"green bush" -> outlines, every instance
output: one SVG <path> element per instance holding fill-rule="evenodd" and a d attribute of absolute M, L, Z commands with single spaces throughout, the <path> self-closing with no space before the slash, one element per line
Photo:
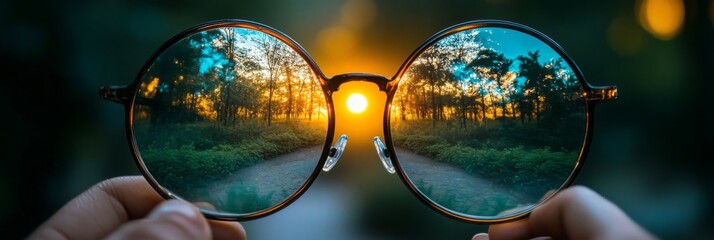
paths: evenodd
<path fill-rule="evenodd" d="M 237 148 L 240 152 L 247 153 L 257 156 L 261 159 L 264 159 L 268 157 L 277 155 L 281 153 L 280 147 L 273 143 L 272 143 L 259 138 L 254 140 L 247 140 L 241 143 Z"/>
<path fill-rule="evenodd" d="M 463 145 L 451 145 L 439 144 L 425 148 L 432 151 L 438 151 L 435 160 L 456 165 L 468 172 L 474 173 L 501 184 L 511 184 L 524 187 L 557 185 L 563 182 L 573 168 L 577 157 L 577 153 L 571 153 L 552 151 L 546 148 L 528 150 L 521 146 L 499 150 L 491 148 L 477 149 Z"/>
<path fill-rule="evenodd" d="M 197 150 L 191 145 L 185 145 L 179 148 L 175 148 L 165 145 L 160 147 L 149 147 L 141 153 L 146 166 L 154 178 L 162 184 L 172 189 L 184 189 L 203 184 L 207 181 L 211 181 L 223 178 L 229 174 L 241 168 L 253 165 L 259 161 L 260 156 L 252 152 L 247 152 L 229 145 L 220 145 L 204 151 Z"/>
<path fill-rule="evenodd" d="M 283 122 L 274 123 L 270 126 L 256 122 L 243 122 L 239 125 L 234 126 L 203 122 L 204 123 L 189 123 L 154 126 L 135 126 L 135 133 L 140 152 L 146 166 L 159 183 L 175 191 L 179 189 L 187 189 L 195 186 L 224 178 L 241 168 L 248 167 L 268 159 L 305 147 L 315 146 L 324 142 L 326 128 L 319 123 Z"/>
<path fill-rule="evenodd" d="M 263 134 L 259 139 L 265 142 L 274 144 L 277 148 L 275 153 L 280 154 L 289 152 L 300 147 L 304 145 L 301 139 L 297 137 L 295 133 L 286 131 L 284 132 Z"/>
<path fill-rule="evenodd" d="M 433 153 L 433 149 L 429 151 L 427 148 L 437 145 L 446 144 L 446 141 L 442 138 L 437 136 L 427 135 L 413 135 L 406 139 L 405 139 L 401 146 L 406 148 L 418 154 L 423 155 L 434 156 L 428 153 Z"/>
<path fill-rule="evenodd" d="M 482 167 L 484 161 L 480 158 L 482 157 L 477 150 L 467 146 L 459 145 L 452 146 L 446 145 L 449 147 L 442 147 L 440 151 L 436 154 L 436 160 L 457 165 L 470 172 L 475 172 L 479 171 Z"/>

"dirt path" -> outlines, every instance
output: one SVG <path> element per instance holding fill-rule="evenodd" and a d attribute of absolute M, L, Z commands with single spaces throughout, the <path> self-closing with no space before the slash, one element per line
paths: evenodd
<path fill-rule="evenodd" d="M 410 180 L 425 194 L 431 199 L 448 208 L 460 212 L 475 215 L 495 215 L 508 209 L 518 208 L 528 204 L 521 197 L 511 194 L 509 190 L 495 184 L 488 180 L 476 175 L 467 173 L 467 172 L 450 164 L 442 163 L 397 147 L 396 151 L 403 168 Z"/>
<path fill-rule="evenodd" d="M 299 188 L 309 177 L 312 172 L 315 168 L 320 156 L 322 150 L 322 146 L 317 146 L 313 147 L 301 149 L 291 153 L 282 155 L 275 158 L 267 160 L 252 166 L 238 170 L 223 180 L 211 184 L 211 193 L 218 202 L 222 202 L 230 208 L 243 204 L 251 205 L 250 201 L 258 202 L 257 205 L 274 205 L 285 199 Z"/>
<path fill-rule="evenodd" d="M 304 183 L 315 168 L 322 150 L 322 146 L 309 147 L 265 161 L 250 167 L 240 169 L 221 181 L 213 182 L 206 193 L 212 199 L 205 199 L 217 206 L 219 209 L 244 212 L 256 211 L 281 202 L 294 192 Z M 521 197 L 512 195 L 508 190 L 494 184 L 487 180 L 449 164 L 438 162 L 423 156 L 398 148 L 397 152 L 401 164 L 411 181 L 425 194 L 431 199 L 448 208 L 460 212 L 475 215 L 495 215 L 507 209 L 517 208 L 526 204 Z"/>

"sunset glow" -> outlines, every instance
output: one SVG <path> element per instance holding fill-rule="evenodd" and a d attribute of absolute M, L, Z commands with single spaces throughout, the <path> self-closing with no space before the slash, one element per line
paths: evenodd
<path fill-rule="evenodd" d="M 353 113 L 358 114 L 364 112 L 367 106 L 367 99 L 362 94 L 358 93 L 353 93 L 348 97 L 346 102 L 348 110 Z"/>

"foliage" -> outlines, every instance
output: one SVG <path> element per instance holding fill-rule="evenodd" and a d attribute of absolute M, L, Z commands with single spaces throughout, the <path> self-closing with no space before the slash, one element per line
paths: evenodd
<path fill-rule="evenodd" d="M 230 176 L 235 171 L 298 149 L 318 145 L 323 142 L 326 130 L 326 108 L 325 97 L 320 85 L 305 59 L 283 41 L 260 31 L 243 28 L 225 27 L 199 32 L 180 40 L 158 55 L 144 74 L 138 88 L 133 113 L 134 133 L 143 160 L 152 175 L 162 184 L 173 190 L 186 189 Z"/>
<path fill-rule="evenodd" d="M 585 107 L 582 88 L 573 70 L 556 51 L 536 38 L 514 30 L 479 28 L 457 32 L 447 36 L 428 47 L 416 57 L 401 78 L 392 102 L 392 139 L 396 147 L 452 165 L 501 185 L 508 185 L 510 190 L 525 192 L 538 187 L 558 187 L 572 171 L 580 149 L 585 131 Z M 518 45 L 504 39 L 508 38 L 520 38 Z"/>
<path fill-rule="evenodd" d="M 177 124 L 136 130 L 136 136 L 144 162 L 151 173 L 159 182 L 173 190 L 182 189 L 189 189 L 198 185 L 225 178 L 239 169 L 251 166 L 260 162 L 301 148 L 319 145 L 324 139 L 324 129 L 317 128 L 317 124 L 300 124 L 288 122 L 281 122 L 270 126 L 255 124 L 246 124 L 241 127 L 230 127 L 217 124 L 202 123 L 198 124 Z"/>
<path fill-rule="evenodd" d="M 532 186 L 560 184 L 564 180 L 562 176 L 568 176 L 572 168 L 574 161 L 577 157 L 576 153 L 568 153 L 553 151 L 547 148 L 527 150 L 522 146 L 503 149 L 495 149 L 491 148 L 477 149 L 468 146 L 460 145 L 447 146 L 449 147 L 442 146 L 435 159 L 442 162 L 451 163 L 460 166 L 467 171 L 484 176 L 488 179 L 494 179 L 496 183 L 527 187 Z"/>
<path fill-rule="evenodd" d="M 552 49 L 538 46 L 540 40 L 529 36 L 529 42 L 524 42 L 519 46 L 509 46 L 496 43 L 501 39 L 525 34 L 514 31 L 503 33 L 496 31 L 475 29 L 462 31 L 444 38 L 424 50 L 411 64 L 400 81 L 393 102 L 392 115 L 402 120 L 430 119 L 434 127 L 438 121 L 451 120 L 458 120 L 458 127 L 467 128 L 470 122 L 500 119 L 519 119 L 522 123 L 546 121 L 557 122 L 567 121 L 568 114 L 574 112 L 584 113 L 583 107 L 582 88 L 571 67 L 563 63 L 563 59 Z M 516 56 L 505 56 L 506 48 L 532 46 Z"/>
<path fill-rule="evenodd" d="M 193 187 L 205 181 L 216 180 L 221 178 L 241 167 L 249 166 L 258 162 L 258 156 L 249 152 L 242 151 L 238 148 L 228 145 L 220 145 L 204 151 L 198 151 L 191 145 L 184 145 L 179 148 L 175 148 L 166 145 L 157 148 L 151 147 L 142 152 L 142 157 L 147 167 L 155 178 L 161 183 L 170 189 L 185 189 Z"/>
<path fill-rule="evenodd" d="M 559 186 L 572 170 L 579 153 L 578 140 L 573 143 L 568 143 L 572 138 L 561 139 L 554 137 L 548 137 L 547 130 L 541 127 L 528 125 L 524 126 L 513 125 L 506 129 L 497 121 L 486 124 L 482 127 L 456 131 L 449 127 L 457 123 L 450 124 L 443 122 L 435 128 L 428 127 L 431 123 L 427 120 L 402 122 L 393 132 L 394 145 L 419 155 L 425 156 L 437 161 L 452 164 L 468 172 L 490 180 L 497 184 L 512 186 L 516 186 L 518 191 L 527 191 L 539 186 Z"/>
<path fill-rule="evenodd" d="M 154 124 L 191 123 L 201 121 L 215 121 L 227 126 L 239 124 L 245 120 L 262 120 L 269 125 L 278 120 L 325 118 L 326 108 L 325 99 L 320 85 L 305 59 L 285 43 L 276 38 L 256 30 L 228 27 L 209 30 L 192 35 L 174 44 L 159 55 L 142 77 L 136 102 L 136 119 L 147 120 Z"/>

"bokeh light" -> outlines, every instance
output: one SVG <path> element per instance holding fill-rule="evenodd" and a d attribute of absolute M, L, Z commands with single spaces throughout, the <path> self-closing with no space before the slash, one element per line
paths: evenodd
<path fill-rule="evenodd" d="M 377 15 L 377 8 L 373 1 L 369 0 L 347 0 L 342 6 L 340 14 L 340 19 L 342 24 L 349 27 L 357 29 L 362 28 L 368 25 L 373 22 Z"/>
<path fill-rule="evenodd" d="M 624 56 L 631 56 L 637 54 L 642 47 L 642 32 L 638 27 L 635 21 L 630 16 L 620 16 L 613 19 L 608 28 L 607 37 L 611 48 L 617 53 Z"/>
<path fill-rule="evenodd" d="M 340 58 L 338 57 L 349 55 L 353 53 L 357 41 L 357 37 L 354 31 L 344 27 L 339 26 L 335 26 L 324 29 L 318 33 L 316 40 L 317 43 L 321 52 L 331 58 Z"/>
<path fill-rule="evenodd" d="M 683 0 L 641 0 L 638 10 L 639 10 L 639 20 L 642 27 L 658 39 L 667 40 L 674 38 L 681 30 L 683 26 L 685 13 Z"/>
<path fill-rule="evenodd" d="M 347 0 L 340 3 L 335 16 L 337 21 L 328 21 L 326 26 L 322 27 L 315 37 L 313 42 L 310 44 L 316 51 L 309 49 L 317 61 L 325 75 L 330 76 L 347 72 L 364 72 L 375 73 L 385 75 L 393 73 L 390 67 L 396 64 L 384 64 L 384 60 L 383 52 L 373 46 L 365 46 L 370 40 L 370 30 L 378 15 L 378 8 L 374 1 L 370 0 Z M 379 45 L 375 47 L 385 47 Z"/>

